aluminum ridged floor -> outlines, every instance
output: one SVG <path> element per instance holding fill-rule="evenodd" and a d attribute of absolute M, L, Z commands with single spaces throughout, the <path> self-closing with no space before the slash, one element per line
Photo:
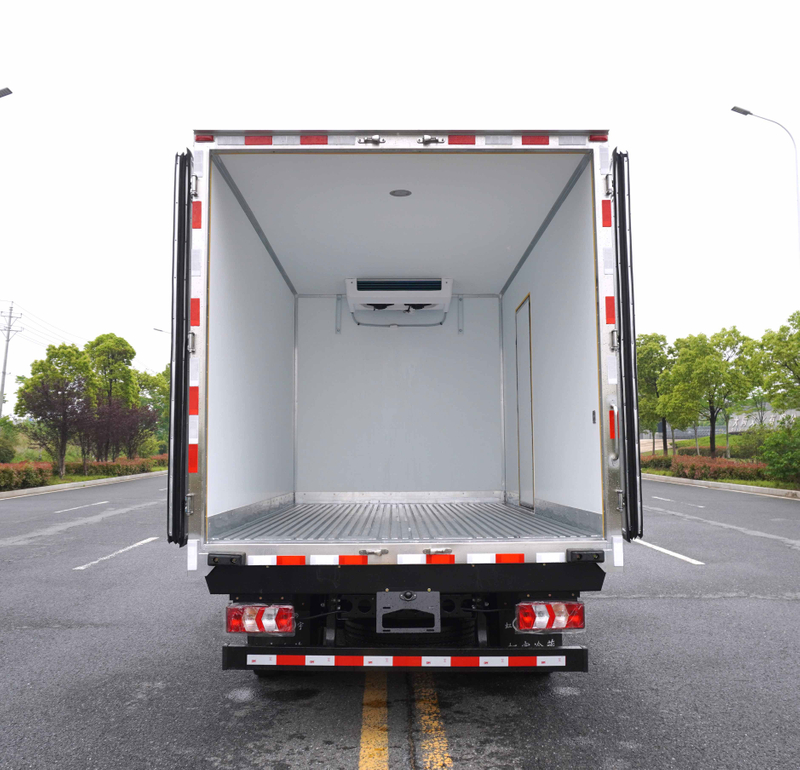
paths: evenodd
<path fill-rule="evenodd" d="M 555 521 L 518 507 L 500 503 L 460 503 L 384 503 L 364 503 L 296 504 L 268 511 L 255 517 L 253 521 L 230 530 L 215 540 L 286 542 L 404 542 L 445 540 L 449 542 L 484 540 L 548 539 L 592 536 L 578 528 Z"/>

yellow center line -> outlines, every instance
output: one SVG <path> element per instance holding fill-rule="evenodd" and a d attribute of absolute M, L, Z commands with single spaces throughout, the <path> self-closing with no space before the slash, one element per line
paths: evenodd
<path fill-rule="evenodd" d="M 363 697 L 362 716 L 361 743 L 359 766 L 359 770 L 388 770 L 388 716 L 387 693 L 387 675 L 384 669 L 375 668 L 365 672 L 365 684 Z"/>
<path fill-rule="evenodd" d="M 437 695 L 432 674 L 426 671 L 414 675 L 413 680 L 416 710 L 422 732 L 421 747 L 422 761 L 424 770 L 439 770 L 453 767 L 453 763 L 449 753 L 448 741 L 441 721 Z"/>

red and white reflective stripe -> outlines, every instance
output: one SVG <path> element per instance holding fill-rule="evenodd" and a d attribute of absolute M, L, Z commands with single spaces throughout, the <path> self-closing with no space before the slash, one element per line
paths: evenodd
<path fill-rule="evenodd" d="M 365 554 L 356 554 L 354 555 L 314 555 L 310 556 L 310 565 L 364 565 L 368 564 L 368 556 Z"/>
<path fill-rule="evenodd" d="M 302 566 L 306 565 L 306 556 L 302 555 L 248 555 L 247 560 L 248 566 Z"/>
<path fill-rule="evenodd" d="M 475 135 L 448 135 L 448 144 L 453 145 L 476 145 L 476 139 Z"/>
<path fill-rule="evenodd" d="M 466 561 L 469 564 L 500 564 L 525 563 L 525 555 L 521 553 L 478 553 L 476 554 L 467 554 Z"/>
<path fill-rule="evenodd" d="M 477 668 L 500 667 L 566 667 L 566 657 L 557 655 L 501 656 L 376 656 L 330 655 L 326 656 L 306 655 L 269 655 L 253 654 L 247 656 L 247 666 L 325 666 L 390 667 L 470 667 Z"/>
<path fill-rule="evenodd" d="M 399 554 L 397 557 L 397 564 L 455 564 L 455 554 Z"/>

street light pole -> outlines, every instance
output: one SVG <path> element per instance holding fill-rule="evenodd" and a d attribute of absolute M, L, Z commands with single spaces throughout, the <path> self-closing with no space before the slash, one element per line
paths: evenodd
<path fill-rule="evenodd" d="M 788 134 L 793 146 L 795 159 L 796 200 L 797 206 L 798 247 L 800 247 L 800 169 L 798 155 L 797 145 L 793 136 L 787 127 L 776 121 L 771 119 L 754 113 L 741 107 L 733 106 L 732 111 L 744 116 L 753 116 L 779 126 Z"/>

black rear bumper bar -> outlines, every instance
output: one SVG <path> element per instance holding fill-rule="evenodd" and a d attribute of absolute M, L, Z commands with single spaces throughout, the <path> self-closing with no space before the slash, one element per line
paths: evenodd
<path fill-rule="evenodd" d="M 600 591 L 606 574 L 598 563 L 560 563 L 415 565 L 313 566 L 215 566 L 206 578 L 210 593 L 256 595 L 286 593 L 293 594 L 325 594 L 400 591 L 411 588 L 429 587 L 444 594 L 461 592 L 494 593 L 521 591 L 571 592 Z"/>
<path fill-rule="evenodd" d="M 372 667 L 400 669 L 421 669 L 454 670 L 469 672 L 479 669 L 495 671 L 508 670 L 541 672 L 576 671 L 588 672 L 588 649 L 580 646 L 528 648 L 490 649 L 485 648 L 433 649 L 390 648 L 382 649 L 334 648 L 281 648 L 258 646 L 242 646 L 224 645 L 223 650 L 223 669 L 253 670 L 257 671 L 302 670 L 310 668 L 352 670 L 361 670 Z"/>

